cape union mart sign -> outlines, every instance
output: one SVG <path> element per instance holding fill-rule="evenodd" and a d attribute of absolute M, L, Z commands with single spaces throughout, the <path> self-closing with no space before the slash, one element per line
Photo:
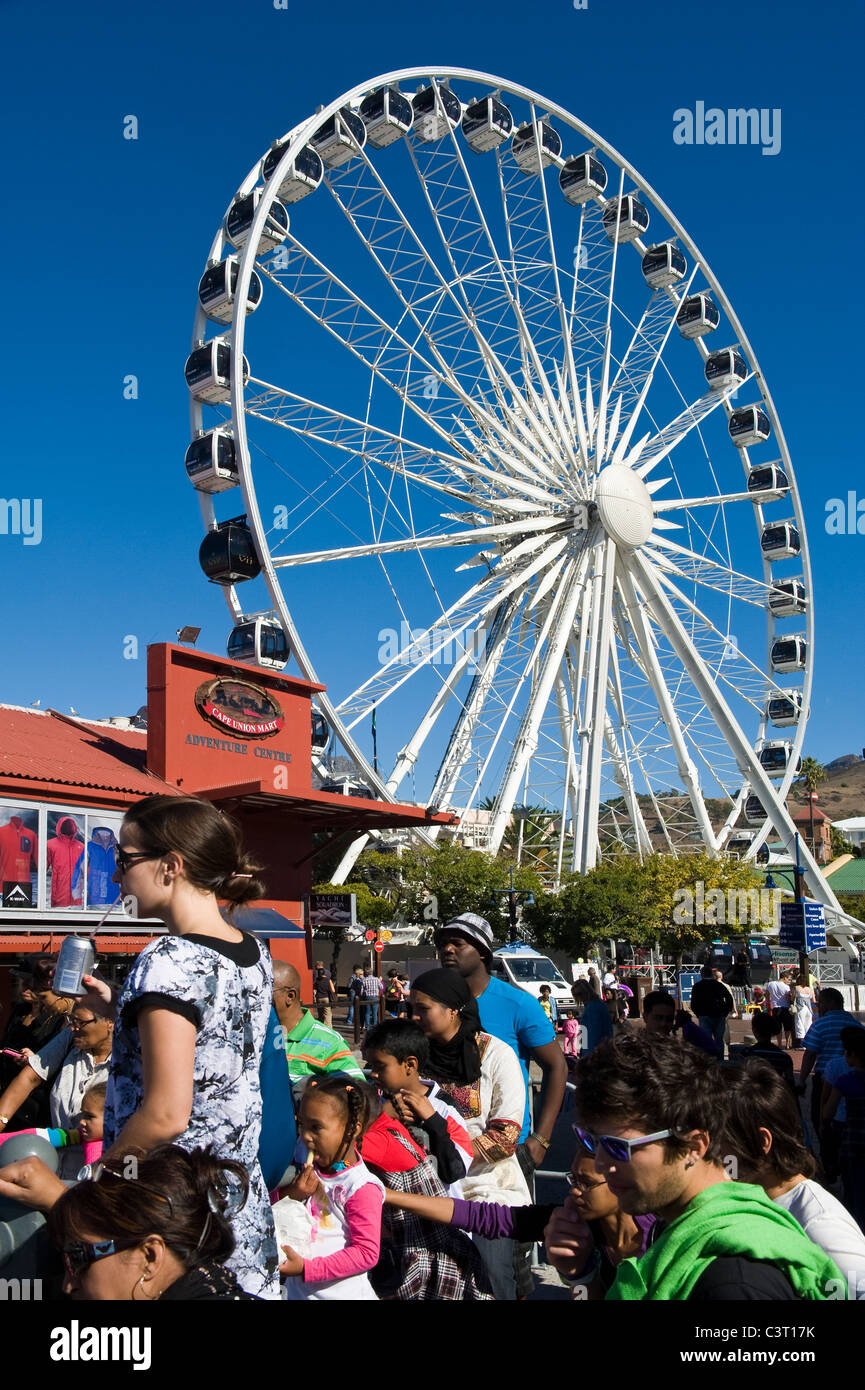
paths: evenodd
<path fill-rule="evenodd" d="M 284 727 L 284 712 L 274 697 L 265 689 L 252 683 L 235 679 L 220 678 L 205 683 L 196 689 L 195 703 L 200 714 L 217 728 L 252 739 L 272 737 Z"/>

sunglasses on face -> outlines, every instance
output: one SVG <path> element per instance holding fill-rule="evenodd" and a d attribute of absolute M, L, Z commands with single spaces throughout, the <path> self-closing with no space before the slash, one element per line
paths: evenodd
<path fill-rule="evenodd" d="M 72 1016 L 69 1021 L 69 1027 L 73 1030 L 81 1029 L 90 1025 L 98 1021 L 95 1017 L 87 1018 L 81 1018 L 76 1016 Z"/>
<path fill-rule="evenodd" d="M 595 1155 L 599 1144 L 608 1156 L 619 1162 L 630 1162 L 634 1149 L 674 1136 L 674 1131 L 667 1129 L 634 1139 L 608 1135 L 596 1135 L 576 1125 L 572 1125 L 573 1132 L 587 1152 Z"/>
<path fill-rule="evenodd" d="M 128 1238 L 120 1240 L 109 1240 L 91 1243 L 79 1241 L 70 1243 L 64 1246 L 62 1252 L 65 1267 L 69 1277 L 77 1277 L 94 1262 L 124 1250 L 132 1248 L 140 1243 L 138 1239 Z"/>
<path fill-rule="evenodd" d="M 115 860 L 117 868 L 123 873 L 127 872 L 135 863 L 153 859 L 160 858 L 160 855 L 143 852 L 130 852 L 122 850 L 118 845 L 115 849 Z"/>

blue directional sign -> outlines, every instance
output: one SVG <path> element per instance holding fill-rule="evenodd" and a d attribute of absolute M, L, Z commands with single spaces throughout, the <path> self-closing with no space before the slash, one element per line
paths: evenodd
<path fill-rule="evenodd" d="M 812 926 L 806 925 L 805 930 L 805 950 L 808 954 L 819 949 L 825 949 L 827 945 L 827 940 L 825 926 Z"/>
<path fill-rule="evenodd" d="M 826 947 L 825 910 L 824 905 L 814 902 L 785 902 L 780 905 L 779 944 L 783 947 L 788 947 L 809 953 Z"/>

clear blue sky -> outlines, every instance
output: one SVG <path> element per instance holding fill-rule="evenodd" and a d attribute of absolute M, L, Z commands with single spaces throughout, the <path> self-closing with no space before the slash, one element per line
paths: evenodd
<path fill-rule="evenodd" d="M 1 94 L 6 219 L 3 495 L 43 499 L 42 544 L 0 534 L 0 579 L 6 599 L 6 650 L 0 700 L 98 715 L 133 712 L 146 700 L 144 649 L 189 622 L 203 627 L 200 647 L 222 652 L 229 625 L 223 599 L 198 568 L 201 516 L 182 464 L 188 437 L 188 397 L 183 378 L 199 276 L 215 229 L 240 179 L 276 136 L 354 84 L 394 68 L 428 63 L 479 68 L 533 88 L 596 128 L 635 165 L 675 211 L 716 272 L 752 339 L 783 423 L 805 506 L 817 602 L 817 669 L 807 751 L 825 761 L 864 745 L 862 616 L 865 593 L 865 535 L 828 536 L 823 523 L 830 497 L 865 496 L 860 335 L 863 321 L 862 15 L 855 4 L 731 0 L 722 7 L 632 0 L 593 0 L 580 12 L 567 0 L 441 0 L 429 6 L 332 3 L 276 10 L 270 0 L 34 6 L 6 1 L 1 19 L 7 60 Z M 701 100 L 708 106 L 782 108 L 783 138 L 779 155 L 673 144 L 673 111 Z M 306 619 L 339 650 L 350 616 L 330 611 L 320 594 Z M 139 400 L 123 401 L 121 381 L 132 372 L 140 379 Z M 123 116 L 138 116 L 139 140 L 122 139 Z M 140 658 L 126 661 L 122 645 L 129 634 L 138 637 Z"/>

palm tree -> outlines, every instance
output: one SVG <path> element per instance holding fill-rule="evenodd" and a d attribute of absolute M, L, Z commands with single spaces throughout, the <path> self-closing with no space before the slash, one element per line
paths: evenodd
<path fill-rule="evenodd" d="M 806 757 L 802 761 L 798 776 L 795 784 L 797 788 L 808 793 L 809 801 L 810 836 L 810 848 L 813 855 L 815 853 L 813 812 L 814 804 L 814 795 L 819 784 L 826 779 L 828 775 L 824 766 L 817 760 L 811 757 Z"/>

